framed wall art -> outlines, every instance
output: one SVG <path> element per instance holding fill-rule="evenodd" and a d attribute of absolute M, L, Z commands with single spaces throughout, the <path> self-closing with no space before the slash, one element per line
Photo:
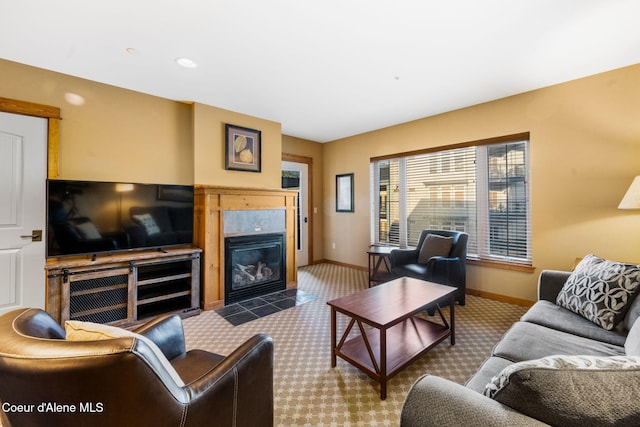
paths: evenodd
<path fill-rule="evenodd" d="M 225 124 L 225 138 L 226 142 L 225 169 L 232 170 L 255 172 L 261 172 L 261 131 L 233 125 L 229 124 Z"/>
<path fill-rule="evenodd" d="M 344 174 L 336 175 L 336 212 L 354 212 L 354 176 L 353 172 L 348 174 Z"/>

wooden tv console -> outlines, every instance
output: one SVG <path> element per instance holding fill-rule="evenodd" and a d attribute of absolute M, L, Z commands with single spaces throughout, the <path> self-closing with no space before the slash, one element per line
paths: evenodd
<path fill-rule="evenodd" d="M 202 250 L 198 248 L 170 248 L 172 249 L 116 253 L 109 255 L 99 255 L 94 258 L 89 256 L 48 259 L 46 265 L 47 302 L 46 311 L 63 326 L 66 320 L 81 320 L 123 326 L 131 326 L 163 313 L 179 313 L 183 318 L 200 313 L 200 259 Z"/>

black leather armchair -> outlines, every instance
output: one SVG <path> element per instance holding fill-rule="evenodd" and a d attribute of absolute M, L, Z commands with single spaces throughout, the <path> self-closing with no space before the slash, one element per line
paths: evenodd
<path fill-rule="evenodd" d="M 391 277 L 395 278 L 407 276 L 451 286 L 458 288 L 455 298 L 461 306 L 465 304 L 466 281 L 466 262 L 468 234 L 464 232 L 441 230 L 422 230 L 417 245 L 415 249 L 397 249 L 390 252 Z M 435 234 L 440 236 L 453 238 L 449 255 L 432 257 L 425 263 L 418 263 L 420 250 L 428 234 Z"/>
<path fill-rule="evenodd" d="M 162 426 L 273 426 L 273 341 L 265 335 L 255 335 L 226 357 L 201 350 L 186 351 L 181 319 L 176 315 L 162 316 L 134 331 L 147 339 L 134 336 L 87 341 L 68 341 L 64 330 L 44 311 L 37 309 L 18 309 L 0 316 L 0 399 L 3 410 L 0 414 L 3 427 L 16 426 L 124 426 L 137 425 Z M 166 363 L 171 365 L 182 381 L 177 381 L 168 371 Z M 159 357 L 147 340 L 154 342 L 161 351 Z"/>

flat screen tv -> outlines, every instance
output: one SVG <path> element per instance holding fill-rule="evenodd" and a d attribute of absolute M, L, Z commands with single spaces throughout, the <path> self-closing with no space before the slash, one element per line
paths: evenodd
<path fill-rule="evenodd" d="M 193 244 L 194 186 L 68 180 L 47 180 L 48 207 L 47 212 L 47 257 L 57 257 L 77 255 L 93 255 L 143 249 L 151 249 Z"/>

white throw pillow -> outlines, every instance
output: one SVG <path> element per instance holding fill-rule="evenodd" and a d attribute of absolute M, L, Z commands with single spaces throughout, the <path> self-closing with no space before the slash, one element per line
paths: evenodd
<path fill-rule="evenodd" d="M 147 337 L 118 327 L 90 322 L 76 321 L 70 320 L 65 322 L 66 339 L 70 341 L 86 341 L 105 340 L 126 337 L 133 337 L 144 342 L 148 345 L 179 388 L 185 386 L 183 381 L 157 345 Z"/>

